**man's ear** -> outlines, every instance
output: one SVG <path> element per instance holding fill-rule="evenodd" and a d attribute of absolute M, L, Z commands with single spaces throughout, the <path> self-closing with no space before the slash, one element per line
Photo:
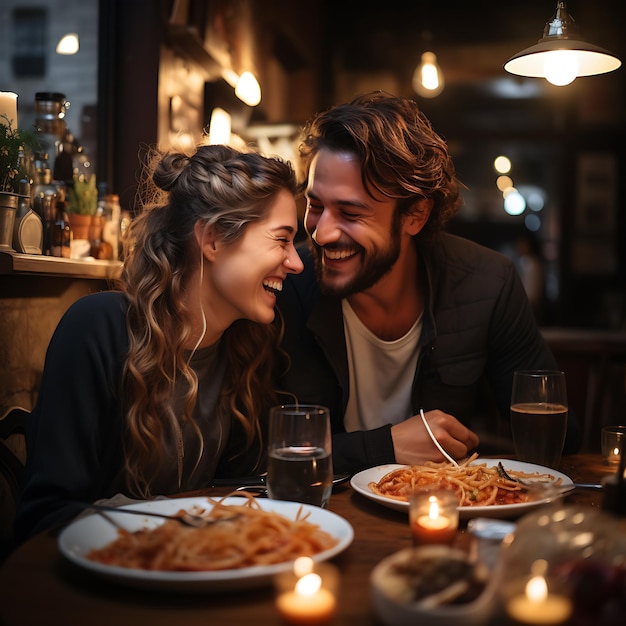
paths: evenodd
<path fill-rule="evenodd" d="M 215 232 L 215 228 L 211 225 L 203 224 L 198 221 L 194 227 L 194 234 L 198 245 L 202 251 L 204 256 L 210 261 L 214 261 L 218 248 L 218 239 Z"/>
<path fill-rule="evenodd" d="M 413 236 L 420 232 L 429 219 L 433 204 L 433 200 L 430 198 L 423 198 L 415 202 L 409 213 L 406 214 L 403 218 L 403 231 L 411 236 Z"/>

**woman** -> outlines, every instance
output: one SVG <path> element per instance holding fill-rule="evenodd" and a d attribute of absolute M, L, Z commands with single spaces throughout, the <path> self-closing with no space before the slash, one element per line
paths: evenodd
<path fill-rule="evenodd" d="M 279 332 L 274 321 L 275 296 L 287 274 L 302 272 L 302 264 L 293 244 L 297 226 L 294 173 L 288 164 L 253 153 L 242 153 L 225 146 L 204 145 L 191 156 L 167 154 L 157 162 L 151 181 L 167 195 L 164 201 L 157 198 L 132 222 L 124 242 L 125 258 L 120 290 L 89 295 L 73 304 L 61 320 L 49 346 L 37 404 L 27 436 L 27 476 L 14 530 L 18 541 L 69 518 L 81 510 L 77 503 L 121 495 L 133 498 L 149 498 L 209 486 L 214 477 L 257 472 L 264 462 L 262 440 L 264 416 L 277 397 L 271 383 Z"/>

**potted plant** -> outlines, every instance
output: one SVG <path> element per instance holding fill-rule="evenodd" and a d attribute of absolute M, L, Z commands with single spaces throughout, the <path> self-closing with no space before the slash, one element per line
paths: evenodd
<path fill-rule="evenodd" d="M 87 176 L 83 173 L 74 175 L 73 184 L 69 191 L 67 210 L 71 228 L 74 239 L 83 239 L 92 240 L 97 238 L 96 234 L 89 232 L 94 227 L 94 223 L 97 211 L 97 204 L 98 194 L 95 175 Z"/>
<path fill-rule="evenodd" d="M 29 160 L 26 155 L 34 149 L 35 143 L 34 133 L 25 132 L 13 127 L 11 121 L 6 115 L 1 115 L 0 120 L 0 249 L 12 250 L 13 229 L 20 196 L 24 192 L 21 186 L 24 180 L 30 180 Z"/>

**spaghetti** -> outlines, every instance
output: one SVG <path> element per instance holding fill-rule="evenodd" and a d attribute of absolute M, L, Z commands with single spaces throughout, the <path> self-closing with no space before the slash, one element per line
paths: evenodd
<path fill-rule="evenodd" d="M 401 501 L 407 501 L 413 491 L 422 488 L 442 488 L 454 491 L 459 501 L 459 506 L 482 506 L 516 504 L 527 502 L 531 499 L 531 493 L 528 487 L 514 480 L 510 480 L 501 476 L 496 467 L 488 467 L 486 463 L 471 464 L 479 456 L 474 454 L 458 467 L 450 463 L 427 462 L 421 465 L 403 467 L 390 472 L 384 476 L 377 482 L 371 482 L 368 486 L 374 494 Z M 561 481 L 550 474 L 528 473 L 506 469 L 511 478 L 538 483 L 549 482 L 554 485 L 559 485 Z"/>
<path fill-rule="evenodd" d="M 175 521 L 169 520 L 153 529 L 142 529 L 135 532 L 120 530 L 116 539 L 103 547 L 89 551 L 86 558 L 108 565 L 147 570 L 184 571 L 207 571 L 233 569 L 286 562 L 301 556 L 311 556 L 335 546 L 339 540 L 307 520 L 308 514 L 303 516 L 301 507 L 293 521 L 277 513 L 263 510 L 253 496 L 246 494 L 247 500 L 243 505 L 226 505 L 221 501 L 208 500 L 215 506 L 206 514 L 207 519 L 224 519 L 199 529 L 186 527 Z M 204 514 L 204 510 L 193 512 Z"/>

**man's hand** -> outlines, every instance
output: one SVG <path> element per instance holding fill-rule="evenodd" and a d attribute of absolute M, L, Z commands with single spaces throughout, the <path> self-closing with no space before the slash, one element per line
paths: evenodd
<path fill-rule="evenodd" d="M 392 426 L 391 432 L 396 460 L 398 464 L 415 465 L 421 464 L 427 461 L 441 461 L 446 460 L 432 440 L 423 423 L 420 415 L 416 415 L 403 422 Z M 438 410 L 433 410 L 424 414 L 432 432 L 444 450 L 454 458 L 459 459 L 466 457 L 470 452 L 478 446 L 479 440 L 478 436 L 451 415 Z"/>

